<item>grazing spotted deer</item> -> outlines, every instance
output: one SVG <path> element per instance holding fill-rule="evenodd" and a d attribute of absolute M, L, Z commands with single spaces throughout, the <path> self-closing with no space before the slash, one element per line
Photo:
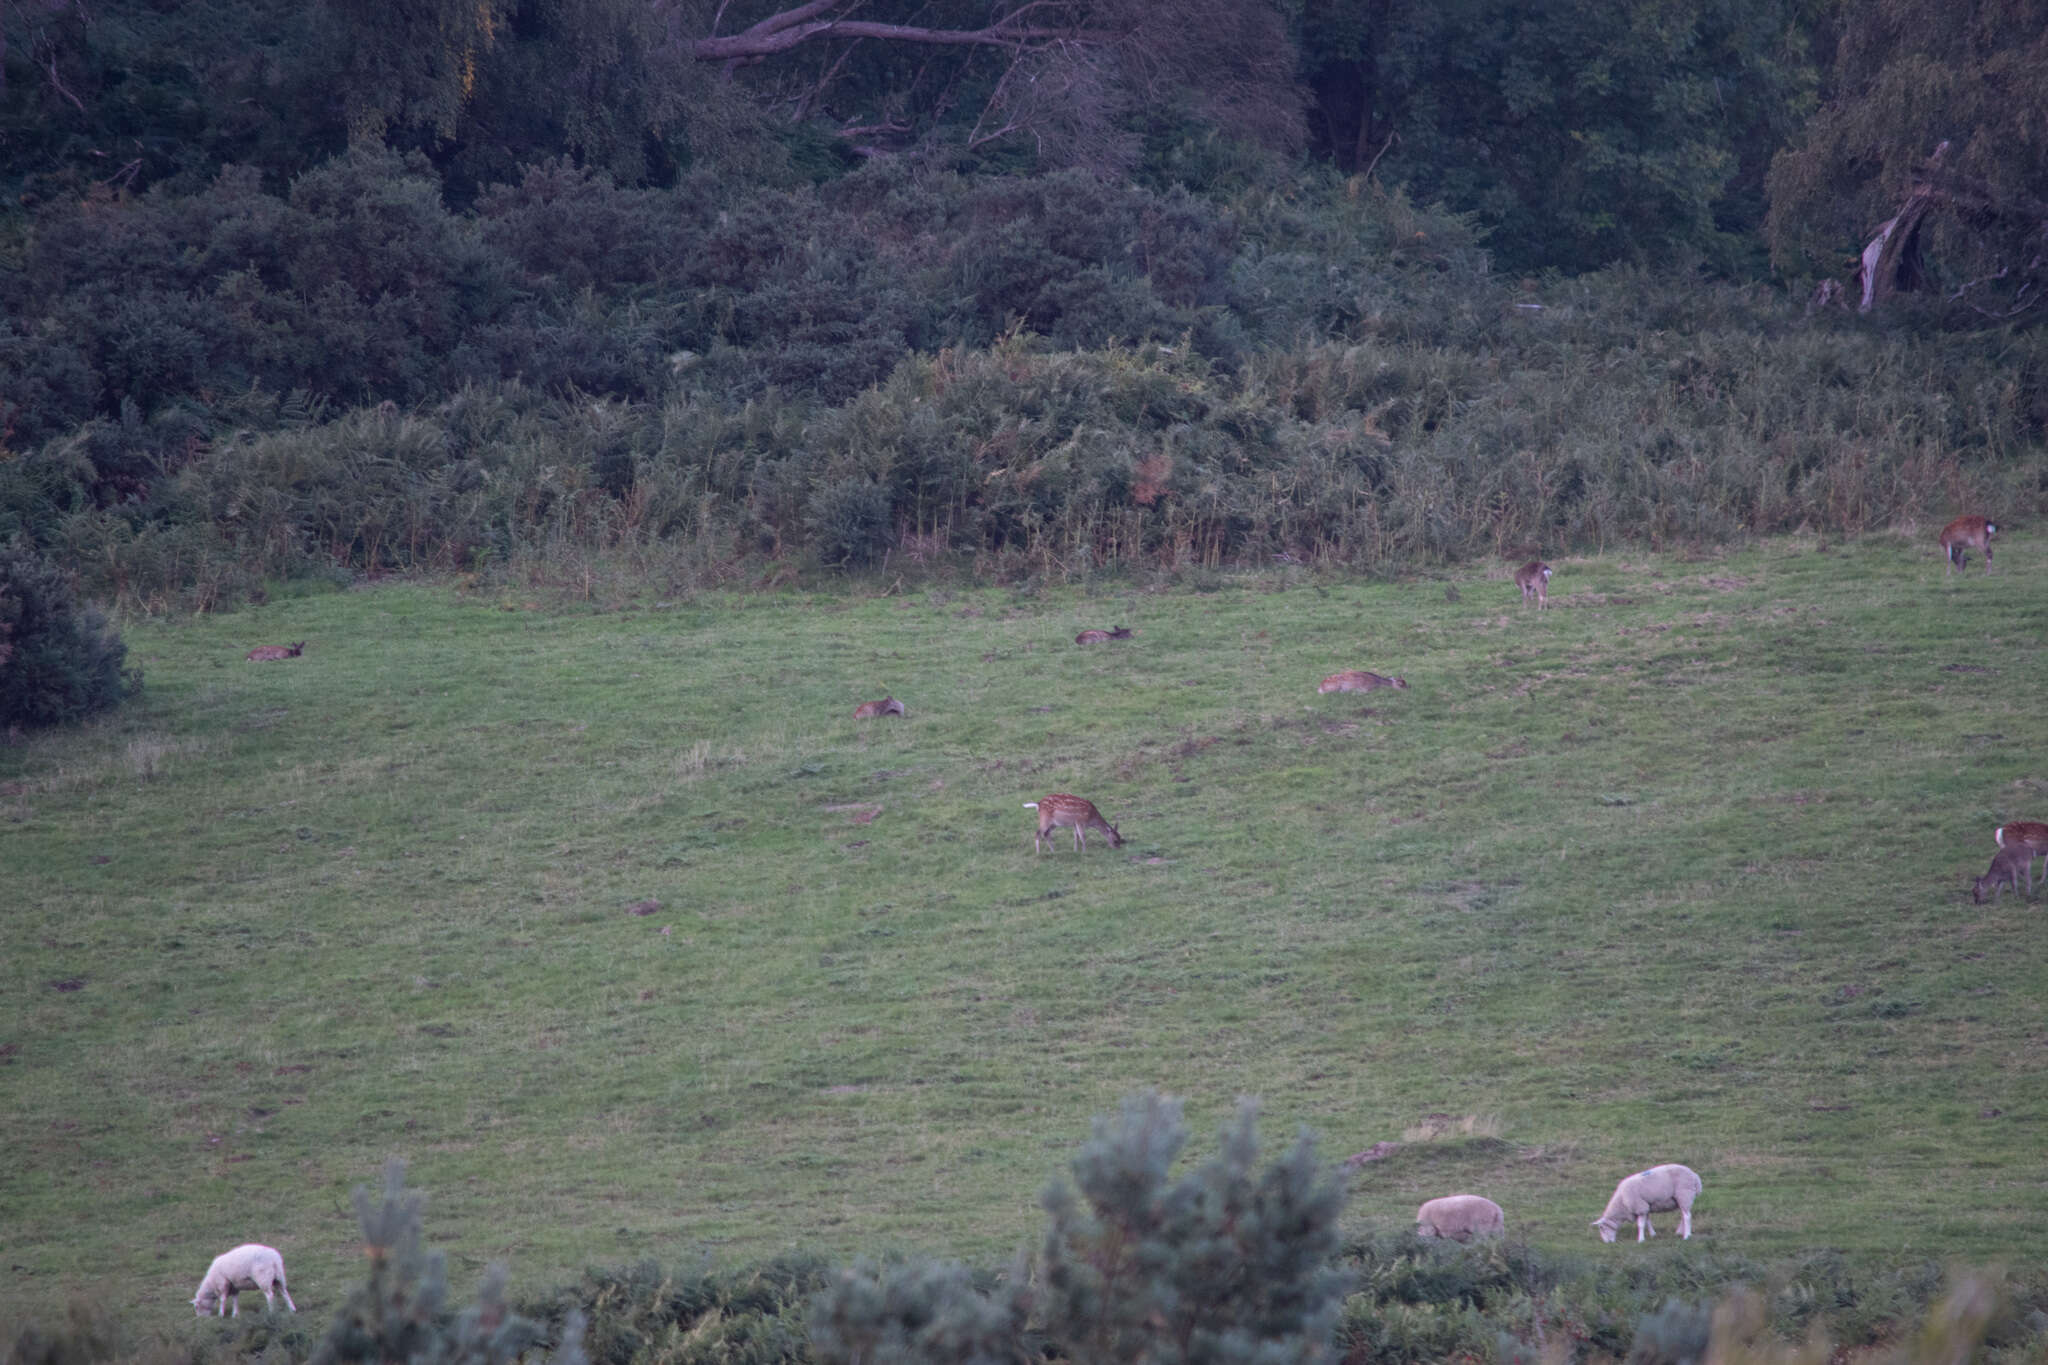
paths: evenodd
<path fill-rule="evenodd" d="M 1042 853 L 1044 840 L 1056 827 L 1067 827 L 1073 829 L 1077 853 L 1085 850 L 1084 830 L 1095 829 L 1105 834 L 1112 848 L 1120 847 L 1123 841 L 1117 828 L 1106 821 L 1092 803 L 1082 798 L 1068 794 L 1055 793 L 1045 796 L 1037 803 L 1024 803 L 1024 808 L 1038 810 L 1038 825 L 1034 843 L 1037 850 Z"/>
<path fill-rule="evenodd" d="M 1945 576 L 1959 568 L 1966 570 L 1966 551 L 1974 547 L 1983 553 L 1986 573 L 1992 570 L 1992 553 L 1991 540 L 1999 532 L 1996 524 L 1981 516 L 1961 516 L 1948 523 L 1940 533 L 1939 543 L 1946 560 Z"/>
<path fill-rule="evenodd" d="M 876 718 L 889 715 L 908 716 L 904 704 L 890 696 L 883 699 L 864 702 L 857 706 L 853 717 L 858 720 Z"/>
<path fill-rule="evenodd" d="M 1516 584 L 1520 588 L 1525 605 L 1533 598 L 1539 608 L 1547 608 L 1547 587 L 1553 573 L 1552 566 L 1540 561 L 1531 561 L 1517 570 L 1514 577 Z"/>
<path fill-rule="evenodd" d="M 1351 670 L 1331 675 L 1322 680 L 1318 689 L 1319 693 L 1348 692 L 1365 692 L 1380 688 L 1393 688 L 1404 689 L 1409 685 L 1401 678 L 1387 677 L 1368 671 Z"/>
<path fill-rule="evenodd" d="M 2048 825 L 2040 822 L 2023 821 L 2005 824 L 1994 829 L 1994 841 L 2002 849 L 2022 847 L 2029 851 L 2028 874 L 2031 879 L 2031 858 L 2037 856 L 2048 859 Z M 2048 876 L 2048 869 L 2044 869 L 2044 876 Z"/>
<path fill-rule="evenodd" d="M 2021 876 L 2025 877 L 2027 897 L 2032 895 L 2031 865 L 2035 855 L 2030 846 L 2023 843 L 2016 843 L 2010 846 L 2001 847 L 1986 874 L 1976 879 L 1973 886 L 1973 899 L 1976 904 L 1984 904 L 1988 893 L 1994 901 L 2004 886 L 2009 885 L 2019 895 Z"/>
<path fill-rule="evenodd" d="M 248 651 L 246 657 L 247 661 L 271 661 L 301 656 L 306 641 L 300 641 L 289 646 L 271 645 L 257 647 Z"/>
<path fill-rule="evenodd" d="M 1109 631 L 1097 629 L 1084 630 L 1075 637 L 1075 643 L 1082 645 L 1131 638 L 1133 632 L 1127 628 L 1119 626 Z"/>

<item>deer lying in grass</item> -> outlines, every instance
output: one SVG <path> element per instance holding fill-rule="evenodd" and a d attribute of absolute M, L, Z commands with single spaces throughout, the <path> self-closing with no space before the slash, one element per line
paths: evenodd
<path fill-rule="evenodd" d="M 1131 638 L 1133 632 L 1127 628 L 1119 626 L 1109 631 L 1097 629 L 1084 630 L 1075 637 L 1075 643 L 1082 645 Z"/>
<path fill-rule="evenodd" d="M 306 641 L 301 641 L 289 646 L 269 645 L 252 648 L 246 655 L 247 661 L 271 661 L 301 656 Z"/>
<path fill-rule="evenodd" d="M 1073 829 L 1077 853 L 1085 850 L 1084 830 L 1092 829 L 1103 832 L 1112 848 L 1120 847 L 1123 841 L 1117 828 L 1106 821 L 1092 803 L 1082 798 L 1068 794 L 1055 793 L 1045 796 L 1037 803 L 1024 803 L 1024 808 L 1038 810 L 1038 825 L 1034 843 L 1038 852 L 1042 853 L 1044 840 L 1056 827 L 1067 827 Z"/>
<path fill-rule="evenodd" d="M 1540 561 L 1530 561 L 1515 572 L 1515 582 L 1520 589 L 1525 605 L 1533 598 L 1540 609 L 1547 608 L 1547 587 L 1553 572 L 1552 566 Z"/>
<path fill-rule="evenodd" d="M 1319 693 L 1326 694 L 1336 692 L 1366 692 L 1379 688 L 1390 688 L 1405 689 L 1408 685 L 1403 679 L 1383 676 L 1369 671 L 1352 670 L 1331 675 L 1322 680 L 1318 689 Z"/>
<path fill-rule="evenodd" d="M 903 704 L 892 697 L 885 697 L 884 699 L 865 702 L 857 706 L 853 717 L 858 720 L 876 718 L 890 715 L 907 716 L 907 712 Z"/>
<path fill-rule="evenodd" d="M 1959 568 L 1966 570 L 1966 551 L 1972 548 L 1980 550 L 1984 556 L 1986 573 L 1992 570 L 1992 552 L 1991 541 L 1998 531 L 1997 525 L 1984 517 L 1971 515 L 1958 517 L 1946 525 L 1940 533 L 1939 543 L 1946 560 L 1945 576 Z"/>

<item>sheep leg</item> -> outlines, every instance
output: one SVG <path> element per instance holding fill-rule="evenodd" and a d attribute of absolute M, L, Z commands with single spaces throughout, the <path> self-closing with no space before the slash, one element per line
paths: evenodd
<path fill-rule="evenodd" d="M 1637 1214 L 1638 1234 L 1639 1243 L 1643 1242 L 1646 1236 L 1651 1237 L 1656 1236 L 1648 1211 Z"/>
<path fill-rule="evenodd" d="M 296 1307 L 290 1296 L 286 1283 L 281 1277 L 277 1283 L 277 1290 L 284 1298 L 290 1311 L 296 1313 Z"/>
<path fill-rule="evenodd" d="M 1680 1219 L 1679 1232 L 1681 1239 L 1690 1239 L 1690 1207 L 1682 1207 L 1680 1211 L 1681 1215 Z"/>

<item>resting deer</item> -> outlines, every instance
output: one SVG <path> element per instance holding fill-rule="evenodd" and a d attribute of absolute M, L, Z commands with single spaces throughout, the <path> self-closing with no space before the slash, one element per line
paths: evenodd
<path fill-rule="evenodd" d="M 889 715 L 908 716 L 904 704 L 890 696 L 883 699 L 864 702 L 857 706 L 853 717 L 858 720 L 876 718 Z"/>
<path fill-rule="evenodd" d="M 1322 680 L 1318 689 L 1319 693 L 1348 692 L 1365 692 L 1380 688 L 1393 688 L 1404 689 L 1409 685 L 1401 678 L 1387 677 L 1368 671 L 1351 670 L 1331 675 Z"/>
<path fill-rule="evenodd" d="M 1127 628 L 1119 626 L 1109 631 L 1097 629 L 1084 630 L 1075 637 L 1075 643 L 1082 645 L 1131 638 L 1133 632 Z"/>
<path fill-rule="evenodd" d="M 1526 605 L 1533 597 L 1540 610 L 1547 607 L 1547 585 L 1553 573 L 1552 567 L 1542 561 L 1531 561 L 1517 570 L 1514 577 Z"/>
<path fill-rule="evenodd" d="M 2035 854 L 2029 845 L 2019 843 L 1999 849 L 1986 874 L 1976 879 L 1973 886 L 1973 898 L 1976 904 L 1984 904 L 1988 891 L 1994 902 L 2003 886 L 2008 885 L 2019 895 L 2021 876 L 2025 877 L 2027 897 L 2032 895 L 2031 865 Z"/>
<path fill-rule="evenodd" d="M 249 661 L 269 661 L 301 656 L 306 641 L 300 641 L 289 646 L 273 645 L 261 646 L 250 650 L 245 657 Z"/>
<path fill-rule="evenodd" d="M 1983 516 L 1960 516 L 1946 525 L 1940 533 L 1939 542 L 1946 559 L 1945 576 L 1959 568 L 1966 570 L 1966 551 L 1971 548 L 1979 549 L 1984 556 L 1986 573 L 1992 570 L 1992 552 L 1991 541 L 1998 531 L 1998 526 Z"/>
<path fill-rule="evenodd" d="M 1112 848 L 1120 847 L 1123 841 L 1117 828 L 1106 821 L 1091 802 L 1073 795 L 1056 793 L 1045 796 L 1037 803 L 1024 803 L 1025 808 L 1038 810 L 1038 825 L 1034 843 L 1038 852 L 1042 853 L 1044 840 L 1057 827 L 1067 827 L 1073 829 L 1077 853 L 1085 850 L 1084 830 L 1095 829 L 1105 834 Z"/>

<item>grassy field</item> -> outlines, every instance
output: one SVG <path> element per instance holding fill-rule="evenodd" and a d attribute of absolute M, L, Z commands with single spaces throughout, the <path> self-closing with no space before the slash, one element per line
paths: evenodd
<path fill-rule="evenodd" d="M 1269 1147 L 1308 1126 L 1332 1161 L 1404 1134 L 1411 1144 L 1357 1174 L 1348 1218 L 1393 1227 L 1435 1193 L 1488 1192 L 1529 1241 L 1581 1248 L 1614 1180 L 1651 1161 L 1684 1160 L 1705 1177 L 1694 1245 L 1768 1258 L 1826 1245 L 1875 1263 L 1925 1257 L 2048 1263 L 2048 956 L 2037 902 L 1970 903 L 2000 820 L 2048 818 L 2048 537 L 2009 537 L 1994 575 L 1946 578 L 1926 533 L 1822 545 L 1806 538 L 1703 559 L 1633 554 L 1559 561 L 1549 612 L 1523 611 L 1502 569 L 1370 585 L 1284 575 L 1040 592 L 941 586 L 885 594 L 709 596 L 598 614 L 444 584 L 384 584 L 221 616 L 125 625 L 147 692 L 110 723 L 0 749 L 0 1321 L 86 1291 L 142 1318 L 180 1314 L 210 1256 L 250 1238 L 283 1248 L 301 1310 L 332 1310 L 362 1265 L 347 1191 L 403 1155 L 460 1286 L 496 1258 L 528 1289 L 628 1259 L 914 1249 L 995 1261 L 1039 1233 L 1038 1191 L 1121 1095 L 1151 1085 L 1185 1097 L 1201 1156 L 1239 1095 L 1261 1096 Z M 1034 854 L 1026 802 L 1057 790 L 1093 798 L 1128 842 Z M 1342 667 L 1401 674 L 1408 690 L 1319 697 L 1315 682 Z M 908 718 L 855 723 L 853 705 L 892 692 Z M 302 639 L 303 659 L 245 664 L 247 647 Z M 1136 639 L 1078 649 L 1076 630 L 1118 623 Z"/>

